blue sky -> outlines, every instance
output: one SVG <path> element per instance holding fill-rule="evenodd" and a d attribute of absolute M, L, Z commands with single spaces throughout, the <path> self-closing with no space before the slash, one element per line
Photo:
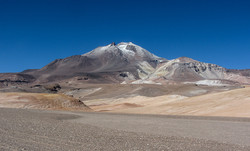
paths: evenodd
<path fill-rule="evenodd" d="M 114 0 L 29 0 L 0 0 L 0 72 L 18 72 L 27 69 L 32 69 L 41 68 L 53 60 L 79 54 L 83 54 L 99 46 L 106 45 L 112 42 L 128 42 L 130 41 L 143 47 L 155 54 L 164 58 L 171 59 L 183 56 L 190 57 L 197 60 L 217 64 L 227 68 L 245 69 L 250 67 L 250 1 L 246 0 L 149 0 L 128 0 L 124 1 Z"/>

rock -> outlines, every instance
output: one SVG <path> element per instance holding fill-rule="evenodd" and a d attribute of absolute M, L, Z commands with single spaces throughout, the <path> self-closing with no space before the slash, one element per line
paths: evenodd
<path fill-rule="evenodd" d="M 58 92 L 61 88 L 62 87 L 58 84 L 51 84 L 49 85 L 45 85 L 44 88 L 50 91 L 54 92 Z"/>

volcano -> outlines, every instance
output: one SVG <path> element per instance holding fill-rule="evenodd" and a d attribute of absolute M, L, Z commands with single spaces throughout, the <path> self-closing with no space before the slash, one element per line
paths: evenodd
<path fill-rule="evenodd" d="M 62 59 L 57 59 L 40 69 L 26 70 L 20 73 L 14 73 L 12 74 L 8 73 L 0 74 L 0 81 L 1 85 L 9 85 L 27 83 L 43 83 L 65 81 L 75 79 L 89 83 L 119 83 L 126 84 L 130 83 L 135 84 L 141 84 L 145 83 L 154 84 L 181 83 L 191 83 L 211 85 L 222 85 L 239 83 L 240 84 L 250 84 L 250 70 L 235 70 L 227 69 L 218 65 L 214 64 L 201 62 L 190 58 L 184 57 L 176 58 L 178 59 L 169 60 L 157 56 L 143 48 L 131 42 L 122 42 L 118 44 L 112 43 L 108 45 L 99 47 L 85 54 L 72 56 Z"/>

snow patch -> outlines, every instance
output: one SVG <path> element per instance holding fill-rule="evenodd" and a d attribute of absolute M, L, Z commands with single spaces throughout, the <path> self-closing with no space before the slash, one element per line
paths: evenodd
<path fill-rule="evenodd" d="M 159 57 L 151 53 L 145 49 L 139 46 L 134 44 L 131 42 L 125 43 L 127 42 L 122 42 L 117 45 L 118 48 L 123 50 L 123 51 L 131 53 L 132 51 L 134 55 L 137 54 L 136 55 L 143 58 L 146 57 L 144 58 L 149 58 L 153 60 L 159 59 Z M 128 45 L 133 46 L 134 46 L 136 50 L 136 54 L 134 51 L 130 50 L 127 50 L 126 48 Z"/>
<path fill-rule="evenodd" d="M 199 80 L 201 81 L 197 81 L 196 84 L 199 85 L 216 86 L 226 86 L 229 84 L 223 84 L 221 80 Z"/>
<path fill-rule="evenodd" d="M 125 54 L 134 56 L 135 54 L 136 53 L 130 50 L 126 49 L 127 45 L 119 45 L 118 48 Z"/>
<path fill-rule="evenodd" d="M 124 81 L 120 84 L 128 84 L 126 83 L 128 82 Z"/>
<path fill-rule="evenodd" d="M 110 44 L 106 46 L 99 47 L 87 53 L 82 55 L 83 56 L 99 56 L 103 54 L 103 52 L 104 54 L 107 49 L 108 51 L 108 47 L 109 48 L 113 45 Z"/>
<path fill-rule="evenodd" d="M 131 83 L 132 84 L 150 84 L 163 85 L 161 83 L 157 83 L 153 81 L 147 80 L 138 80 Z"/>

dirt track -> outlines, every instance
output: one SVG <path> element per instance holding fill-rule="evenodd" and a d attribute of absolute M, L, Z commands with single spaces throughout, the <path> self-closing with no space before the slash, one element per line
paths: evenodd
<path fill-rule="evenodd" d="M 62 150 L 138 150 L 200 150 L 198 151 L 207 150 L 250 150 L 249 142 L 250 138 L 250 120 L 241 118 L 215 118 L 201 117 L 169 116 L 137 115 L 130 115 L 99 113 L 77 113 L 67 112 L 45 111 L 25 109 L 16 109 L 0 108 L 0 150 Z"/>

